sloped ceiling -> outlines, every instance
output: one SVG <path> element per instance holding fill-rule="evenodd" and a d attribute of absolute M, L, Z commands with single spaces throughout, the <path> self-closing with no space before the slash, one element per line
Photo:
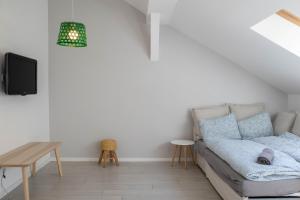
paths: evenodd
<path fill-rule="evenodd" d="M 178 0 L 175 8 L 172 13 L 168 13 L 170 19 L 167 22 L 168 25 L 179 31 L 203 45 L 211 49 L 264 80 L 270 84 L 288 94 L 300 94 L 300 58 L 263 37 L 249 28 L 281 9 L 286 9 L 299 16 L 300 16 L 300 0 L 204 0 Z M 148 6 L 147 11 L 149 8 L 149 0 L 126 0 L 127 1 L 136 1 L 133 6 L 137 8 L 142 1 L 144 6 Z M 161 2 L 168 0 L 157 0 Z"/>
<path fill-rule="evenodd" d="M 300 58 L 273 43 L 251 30 L 250 27 L 281 9 L 284 8 L 300 16 L 300 1 L 296 0 L 225 0 L 179 0 L 170 25 L 176 29 L 231 60 L 252 73 L 274 86 L 289 94 L 300 94 Z"/>
<path fill-rule="evenodd" d="M 160 13 L 161 15 L 161 24 L 169 24 L 170 21 L 178 0 L 124 0 L 129 4 L 143 13 L 147 16 L 150 13 Z"/>
<path fill-rule="evenodd" d="M 148 11 L 148 4 L 149 0 L 126 0 L 124 1 L 128 3 L 132 6 L 141 12 L 146 15 Z"/>

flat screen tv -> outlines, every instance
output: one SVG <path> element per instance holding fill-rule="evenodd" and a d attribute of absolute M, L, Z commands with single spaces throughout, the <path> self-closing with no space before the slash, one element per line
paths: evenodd
<path fill-rule="evenodd" d="M 11 53 L 9 53 L 5 54 L 4 78 L 4 89 L 6 94 L 11 95 L 23 95 L 36 94 L 37 92 L 37 60 L 36 60 L 22 56 Z"/>

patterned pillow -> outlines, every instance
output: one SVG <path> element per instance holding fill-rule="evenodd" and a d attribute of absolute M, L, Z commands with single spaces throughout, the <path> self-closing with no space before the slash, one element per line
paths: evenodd
<path fill-rule="evenodd" d="M 225 105 L 213 106 L 203 107 L 193 108 L 192 111 L 192 115 L 194 123 L 193 132 L 194 140 L 197 141 L 203 138 L 200 127 L 199 125 L 201 120 L 208 119 L 210 119 L 218 117 L 223 117 L 229 114 L 230 113 L 228 105 L 224 104 Z"/>
<path fill-rule="evenodd" d="M 254 116 L 238 122 L 238 125 L 240 133 L 243 139 L 250 139 L 259 137 L 272 136 L 273 134 L 273 129 L 270 117 L 268 113 L 263 112 Z"/>
<path fill-rule="evenodd" d="M 210 139 L 222 138 L 233 139 L 241 139 L 241 137 L 238 129 L 238 125 L 234 114 L 230 114 L 224 117 L 220 117 L 211 119 L 208 119 L 200 121 L 200 126 L 204 141 L 206 141 Z"/>

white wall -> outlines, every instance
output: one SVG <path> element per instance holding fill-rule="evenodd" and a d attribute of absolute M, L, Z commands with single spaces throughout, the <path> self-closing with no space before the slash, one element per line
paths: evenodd
<path fill-rule="evenodd" d="M 3 55 L 7 52 L 12 52 L 37 59 L 38 61 L 38 94 L 26 96 L 8 96 L 1 92 L 0 97 L 0 125 L 1 129 L 0 134 L 0 155 L 16 147 L 24 144 L 30 141 L 40 141 L 49 140 L 49 106 L 48 83 L 48 28 L 47 24 L 48 20 L 48 9 L 47 0 L 0 0 L 0 62 L 3 63 Z M 9 187 L 19 182 L 20 178 L 20 169 L 9 169 L 7 172 L 7 179 L 5 182 L 6 187 L 11 188 Z M 0 197 L 3 193 L 1 189 Z"/>
<path fill-rule="evenodd" d="M 68 48 L 57 46 L 56 41 L 60 22 L 69 18 L 69 0 L 50 0 L 49 4 L 50 70 L 50 125 L 51 139 L 64 141 L 62 151 L 63 157 L 98 157 L 98 140 L 105 138 L 114 138 L 119 141 L 119 157 L 142 158 L 162 158 L 169 157 L 170 151 L 168 142 L 175 138 L 192 138 L 192 123 L 189 110 L 193 107 L 231 102 L 240 103 L 265 102 L 269 111 L 274 112 L 287 109 L 287 95 L 261 81 L 227 60 L 168 27 L 162 27 L 161 38 L 160 61 L 155 63 L 149 62 L 148 49 L 148 40 L 146 36 L 144 16 L 121 0 L 97 0 L 75 1 L 76 15 L 78 19 L 86 24 L 88 36 L 88 47 L 82 49 Z"/>
<path fill-rule="evenodd" d="M 300 111 L 300 95 L 289 95 L 288 98 L 288 104 L 289 110 L 294 111 Z"/>

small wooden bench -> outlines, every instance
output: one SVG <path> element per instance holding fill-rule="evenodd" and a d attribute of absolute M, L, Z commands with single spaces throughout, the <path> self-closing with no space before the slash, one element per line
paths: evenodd
<path fill-rule="evenodd" d="M 28 172 L 28 168 L 31 167 L 31 172 L 32 176 L 36 176 L 36 163 L 38 160 L 52 151 L 56 152 L 55 153 L 59 175 L 62 176 L 62 168 L 60 158 L 60 150 L 61 142 L 33 142 L 24 145 L 13 150 L 5 154 L 0 156 L 0 168 L 15 167 L 20 167 L 22 170 L 23 185 L 24 193 L 24 199 L 29 200 L 29 193 Z"/>

